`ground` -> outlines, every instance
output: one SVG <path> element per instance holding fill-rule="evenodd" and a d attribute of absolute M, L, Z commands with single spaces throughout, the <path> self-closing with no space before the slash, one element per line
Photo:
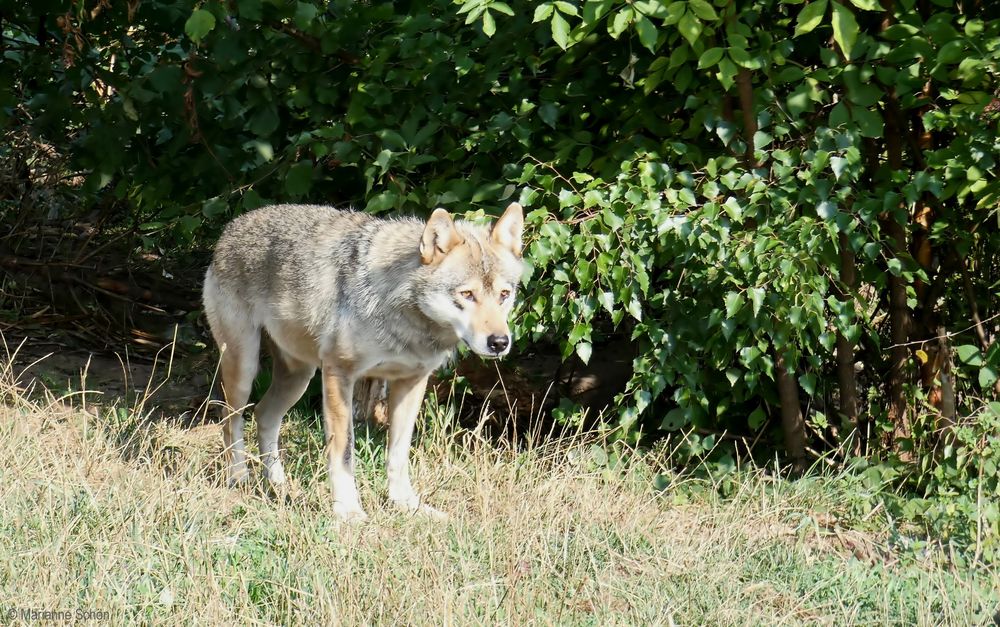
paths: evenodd
<path fill-rule="evenodd" d="M 446 399 L 429 398 L 414 453 L 414 479 L 430 503 L 450 514 L 445 522 L 399 513 L 387 506 L 382 467 L 384 438 L 377 426 L 358 434 L 360 492 L 372 519 L 360 525 L 337 522 L 320 465 L 322 442 L 314 415 L 291 415 L 283 432 L 286 467 L 298 486 L 291 501 L 276 502 L 257 486 L 238 492 L 220 483 L 221 438 L 217 424 L 192 425 L 155 416 L 151 400 L 84 406 L 81 394 L 28 398 L 14 387 L 8 369 L 0 390 L 0 448 L 11 453 L 0 472 L 0 611 L 17 613 L 14 623 L 30 622 L 31 610 L 80 613 L 112 622 L 298 624 L 874 624 L 983 624 L 999 606 L 1000 575 L 995 571 L 970 572 L 895 549 L 882 510 L 865 506 L 865 495 L 845 476 L 809 476 L 793 481 L 758 470 L 737 471 L 720 482 L 697 480 L 662 467 L 657 452 L 617 448 L 593 434 L 545 441 L 486 439 L 477 427 L 460 428 Z"/>

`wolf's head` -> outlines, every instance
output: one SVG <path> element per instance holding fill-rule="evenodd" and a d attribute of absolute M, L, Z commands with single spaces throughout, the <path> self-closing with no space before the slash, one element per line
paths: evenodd
<path fill-rule="evenodd" d="M 424 314 L 444 326 L 451 326 L 458 339 L 463 341 L 477 354 L 493 358 L 501 357 L 509 352 L 511 344 L 508 316 L 514 304 L 516 289 L 521 278 L 523 262 L 521 258 L 523 217 L 522 206 L 513 202 L 489 229 L 461 221 L 456 223 L 445 209 L 436 209 L 425 226 L 420 243 L 421 262 L 429 269 L 428 278 L 419 297 L 419 305 Z"/>

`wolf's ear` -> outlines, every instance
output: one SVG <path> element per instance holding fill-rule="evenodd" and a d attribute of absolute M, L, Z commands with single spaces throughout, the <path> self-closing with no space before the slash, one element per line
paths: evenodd
<path fill-rule="evenodd" d="M 441 259 L 449 252 L 464 241 L 458 232 L 450 214 L 444 208 L 436 208 L 432 214 L 426 225 L 421 239 L 420 248 L 421 262 L 426 265 Z"/>
<path fill-rule="evenodd" d="M 519 203 L 513 202 L 506 209 L 504 213 L 493 226 L 491 232 L 491 239 L 497 245 L 510 251 L 517 257 L 521 257 L 522 251 L 523 209 Z"/>

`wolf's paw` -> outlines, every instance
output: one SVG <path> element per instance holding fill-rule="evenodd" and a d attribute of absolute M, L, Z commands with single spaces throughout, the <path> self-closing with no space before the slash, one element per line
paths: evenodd
<path fill-rule="evenodd" d="M 335 501 L 333 505 L 333 509 L 338 518 L 346 522 L 353 523 L 359 523 L 367 520 L 368 516 L 357 502 L 351 502 Z"/>
<path fill-rule="evenodd" d="M 277 503 L 289 505 L 301 498 L 301 490 L 299 486 L 288 481 L 276 482 L 265 482 L 265 493 Z"/>
<path fill-rule="evenodd" d="M 231 489 L 248 489 L 250 482 L 250 476 L 248 471 L 244 470 L 242 471 L 230 471 L 227 476 L 227 486 Z"/>

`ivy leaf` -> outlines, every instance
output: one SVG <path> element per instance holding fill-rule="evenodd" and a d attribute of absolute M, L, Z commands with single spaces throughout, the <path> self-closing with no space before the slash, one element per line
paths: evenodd
<path fill-rule="evenodd" d="M 855 45 L 858 36 L 859 28 L 857 21 L 851 10 L 837 2 L 833 2 L 833 17 L 832 22 L 833 26 L 834 38 L 847 58 L 851 59 L 851 53 Z"/>
<path fill-rule="evenodd" d="M 827 4 L 827 0 L 813 0 L 801 10 L 798 16 L 795 30 L 793 36 L 796 37 L 810 32 L 816 28 L 820 23 L 826 11 Z"/>
<path fill-rule="evenodd" d="M 185 32 L 191 40 L 198 44 L 209 32 L 213 30 L 216 24 L 215 16 L 209 11 L 202 9 L 195 9 L 184 25 Z"/>
<path fill-rule="evenodd" d="M 556 12 L 552 15 L 551 28 L 551 33 L 554 41 L 564 50 L 569 46 L 569 34 L 570 26 L 560 13 Z"/>

